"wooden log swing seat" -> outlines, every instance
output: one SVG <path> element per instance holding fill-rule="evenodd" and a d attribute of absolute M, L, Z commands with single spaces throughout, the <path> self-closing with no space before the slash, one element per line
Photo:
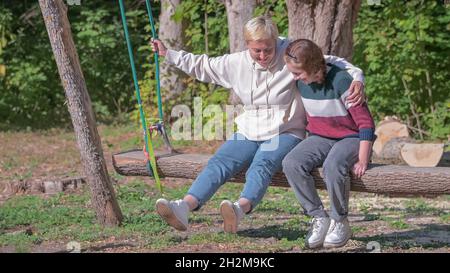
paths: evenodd
<path fill-rule="evenodd" d="M 370 164 L 369 168 L 361 179 L 351 178 L 351 191 L 396 195 L 428 196 L 446 194 L 450 194 L 450 167 L 414 167 L 395 165 Z M 191 179 L 195 179 L 203 168 L 205 167 L 211 155 L 205 154 L 183 154 L 161 155 L 156 154 L 157 161 L 158 173 L 163 177 L 170 177 Z M 117 173 L 127 176 L 148 176 L 148 172 L 144 155 L 141 150 L 134 150 L 112 155 L 113 165 Z M 273 177 L 271 185 L 276 186 L 289 187 L 287 180 L 283 173 L 279 172 Z M 321 167 L 312 172 L 317 188 L 325 188 Z M 245 170 L 231 179 L 230 182 L 245 182 Z"/>

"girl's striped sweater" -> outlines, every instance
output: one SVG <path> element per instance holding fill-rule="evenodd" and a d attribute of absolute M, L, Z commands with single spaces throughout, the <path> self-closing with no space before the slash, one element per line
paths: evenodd
<path fill-rule="evenodd" d="M 348 90 L 353 79 L 348 72 L 333 65 L 327 64 L 327 73 L 326 78 L 323 84 L 314 83 L 310 84 L 306 84 L 301 81 L 297 81 L 297 86 L 300 91 L 303 103 L 306 111 L 308 123 L 306 129 L 311 134 L 317 135 L 334 139 L 340 139 L 350 137 L 358 137 L 362 140 L 374 141 L 375 137 L 374 132 L 375 125 L 367 105 L 365 102 L 357 106 L 353 106 L 345 101 L 349 94 Z"/>

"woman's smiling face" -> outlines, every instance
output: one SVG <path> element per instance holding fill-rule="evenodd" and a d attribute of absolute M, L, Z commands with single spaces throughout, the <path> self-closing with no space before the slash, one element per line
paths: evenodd
<path fill-rule="evenodd" d="M 272 39 L 263 39 L 265 40 L 252 41 L 248 41 L 247 43 L 247 47 L 253 60 L 265 68 L 268 68 L 274 57 L 276 52 L 276 40 Z"/>

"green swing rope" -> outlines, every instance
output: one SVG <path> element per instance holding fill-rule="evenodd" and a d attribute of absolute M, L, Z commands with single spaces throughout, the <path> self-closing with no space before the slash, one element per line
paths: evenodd
<path fill-rule="evenodd" d="M 147 169 L 150 170 L 150 166 L 153 173 L 158 190 L 162 193 L 163 191 L 159 176 L 157 171 L 156 162 L 153 146 L 151 139 L 151 134 L 149 134 L 145 118 L 144 109 L 143 111 L 142 103 L 135 65 L 132 47 L 128 31 L 126 20 L 125 10 L 123 0 L 119 0 L 122 21 L 126 40 L 132 72 L 135 89 L 137 99 L 139 108 L 141 122 L 144 130 L 144 139 L 145 143 L 146 151 L 148 151 L 149 157 L 147 163 Z M 160 95 L 158 90 L 158 107 L 161 108 L 159 103 L 160 99 Z M 160 109 L 160 117 L 162 120 L 162 110 Z M 159 75 L 157 80 L 159 84 Z M 157 73 L 159 74 L 159 69 Z"/>
<path fill-rule="evenodd" d="M 160 83 L 159 60 L 159 55 L 157 51 L 154 52 L 154 57 L 156 69 L 155 70 L 157 82 L 157 101 L 159 117 L 161 122 L 163 121 L 162 100 L 161 98 Z M 158 38 L 157 34 L 155 30 L 155 26 L 152 14 L 152 9 L 151 7 L 150 0 L 146 0 L 146 5 L 149 19 L 152 33 L 153 40 Z"/>

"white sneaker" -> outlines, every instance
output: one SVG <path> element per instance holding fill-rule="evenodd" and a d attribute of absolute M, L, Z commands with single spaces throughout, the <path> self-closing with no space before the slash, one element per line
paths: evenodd
<path fill-rule="evenodd" d="M 326 235 L 330 225 L 330 218 L 328 217 L 314 217 L 312 221 L 311 227 L 306 237 L 306 246 L 309 248 L 317 248 L 322 246 L 324 242 L 325 238 Z"/>
<path fill-rule="evenodd" d="M 171 226 L 178 230 L 183 231 L 187 230 L 188 226 L 188 221 L 189 207 L 186 201 L 182 200 L 171 201 L 161 198 L 156 201 L 156 210 L 159 215 Z"/>
<path fill-rule="evenodd" d="M 341 247 L 345 245 L 351 237 L 352 235 L 351 229 L 347 218 L 346 218 L 339 222 L 332 220 L 327 234 L 325 238 L 324 245 L 324 247 L 330 248 Z"/>
<path fill-rule="evenodd" d="M 233 203 L 229 200 L 225 200 L 221 202 L 220 207 L 220 212 L 223 218 L 224 230 L 225 232 L 230 233 L 236 233 L 238 225 L 241 219 L 243 218 L 244 214 L 238 202 Z"/>

